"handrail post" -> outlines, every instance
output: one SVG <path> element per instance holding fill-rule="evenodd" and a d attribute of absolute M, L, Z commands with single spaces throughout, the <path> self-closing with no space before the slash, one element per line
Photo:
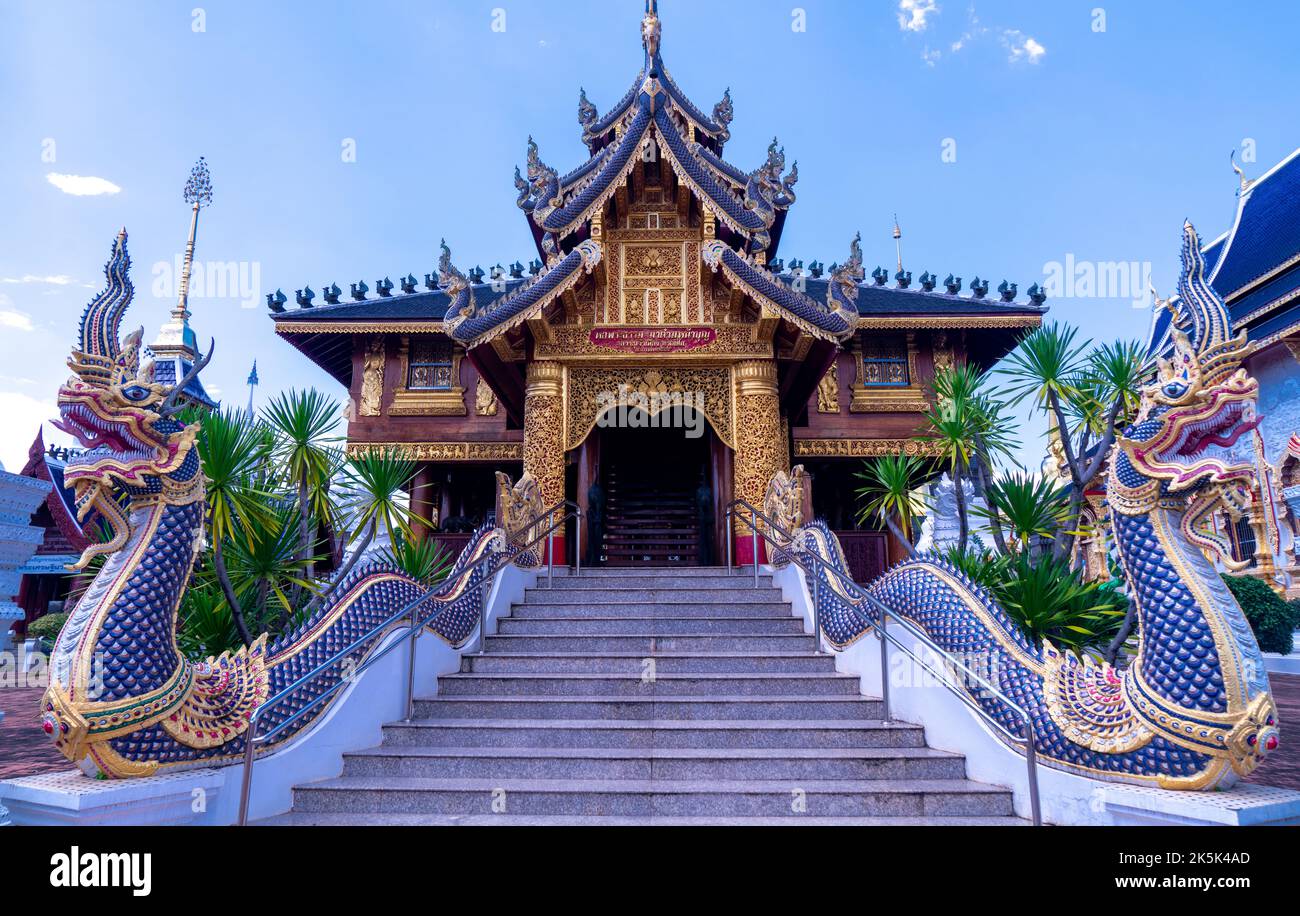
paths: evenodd
<path fill-rule="evenodd" d="M 553 588 L 554 556 L 554 546 L 555 540 L 554 535 L 555 533 L 553 529 L 546 536 L 543 543 L 544 548 L 546 551 L 548 563 L 548 588 Z"/>
<path fill-rule="evenodd" d="M 584 514 L 579 506 L 576 512 L 575 562 L 575 578 L 581 577 L 582 549 L 582 532 L 584 520 Z"/>
<path fill-rule="evenodd" d="M 237 826 L 246 826 L 251 790 L 252 773 L 254 764 L 256 731 L 260 721 L 260 711 L 256 709 L 250 719 L 249 726 L 245 733 L 245 749 Z"/>
<path fill-rule="evenodd" d="M 486 645 L 486 637 L 487 615 L 489 596 L 489 592 L 487 580 L 485 579 L 480 588 L 480 605 L 479 612 L 480 620 L 479 637 L 477 649 L 479 654 L 485 653 Z"/>
<path fill-rule="evenodd" d="M 751 513 L 752 547 L 752 555 L 754 567 L 754 586 L 756 590 L 759 586 L 759 571 L 758 548 L 758 530 L 757 521 Z"/>
<path fill-rule="evenodd" d="M 724 536 L 726 551 L 726 557 L 727 573 L 731 574 L 733 563 L 733 553 L 732 508 L 728 507 L 724 515 Z"/>
<path fill-rule="evenodd" d="M 406 697 L 405 722 L 409 723 L 413 720 L 414 698 L 414 690 L 416 659 L 416 644 L 418 637 L 418 603 L 412 607 L 410 622 L 411 632 L 409 637 L 407 682 Z"/>
<path fill-rule="evenodd" d="M 889 682 L 889 658 L 887 632 L 887 612 L 882 604 L 879 612 L 880 620 L 879 624 L 880 658 L 881 697 L 884 722 L 892 721 Z"/>
<path fill-rule="evenodd" d="M 1026 753 L 1032 825 L 1037 826 L 1042 826 L 1041 804 L 1039 792 L 1036 741 L 1032 722 L 1026 713 L 1025 719 L 1026 729 Z"/>
<path fill-rule="evenodd" d="M 815 570 L 812 575 L 813 580 L 812 595 L 812 619 L 814 642 L 814 652 L 820 654 L 821 646 L 820 611 L 820 577 Z"/>

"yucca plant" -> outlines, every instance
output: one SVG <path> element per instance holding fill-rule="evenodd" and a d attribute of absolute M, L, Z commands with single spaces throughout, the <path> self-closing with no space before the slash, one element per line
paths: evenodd
<path fill-rule="evenodd" d="M 309 577 L 312 571 L 310 559 L 314 534 L 312 518 L 332 521 L 333 507 L 328 495 L 328 483 L 338 466 L 337 451 L 330 448 L 338 439 L 333 435 L 340 420 L 339 405 L 318 390 L 309 389 L 304 391 L 292 390 L 281 394 L 264 408 L 264 417 L 274 436 L 274 456 L 288 483 L 296 490 L 298 519 L 298 558 L 305 563 Z"/>
<path fill-rule="evenodd" d="M 394 448 L 367 452 L 348 458 L 342 475 L 344 484 L 352 494 L 346 513 L 339 513 L 339 518 L 347 522 L 348 530 L 346 538 L 351 544 L 351 556 L 334 577 L 333 585 L 312 599 L 307 608 L 308 615 L 324 600 L 331 596 L 334 590 L 348 575 L 370 546 L 377 534 L 382 531 L 391 543 L 413 540 L 412 522 L 428 522 L 416 516 L 411 510 L 405 496 L 416 471 L 415 463 L 405 458 Z"/>
<path fill-rule="evenodd" d="M 182 600 L 178 616 L 177 642 L 180 649 L 187 657 L 196 660 L 219 655 L 228 650 L 234 651 L 244 644 L 240 636 L 229 604 L 215 585 L 194 583 L 186 592 Z"/>
<path fill-rule="evenodd" d="M 1068 521 L 1070 510 L 1068 489 L 1042 476 L 1016 473 L 994 481 L 985 488 L 985 505 L 976 509 L 976 514 L 988 521 L 1000 531 L 1003 524 L 1013 539 L 1013 552 L 1026 552 L 1035 538 L 1055 538 Z"/>
<path fill-rule="evenodd" d="M 314 588 L 307 571 L 310 564 L 320 558 L 311 556 L 304 558 L 299 555 L 296 528 L 297 514 L 295 505 L 283 502 L 272 509 L 269 519 L 257 538 L 248 541 L 241 538 L 231 539 L 224 553 L 230 583 L 238 604 L 255 624 L 258 632 L 265 630 L 283 631 L 291 622 L 301 607 L 295 596 Z"/>
<path fill-rule="evenodd" d="M 923 483 L 926 476 L 926 464 L 916 456 L 892 455 L 869 460 L 854 476 L 864 484 L 855 491 L 859 504 L 857 518 L 860 524 L 874 518 L 882 520 L 896 538 L 904 544 L 910 553 L 914 554 L 912 533 L 914 520 L 922 507 L 914 491 Z"/>
<path fill-rule="evenodd" d="M 1004 553 L 993 553 L 986 550 L 963 550 L 957 545 L 951 545 L 940 555 L 960 571 L 964 573 L 973 581 L 995 594 L 995 588 L 1006 579 L 1011 563 L 1011 557 Z"/>
<path fill-rule="evenodd" d="M 445 579 L 453 564 L 452 556 L 445 546 L 432 538 L 412 539 L 398 537 L 382 553 L 383 559 L 402 572 L 429 588 L 433 588 Z"/>
<path fill-rule="evenodd" d="M 237 632 L 245 644 L 251 644 L 253 636 L 230 578 L 225 561 L 226 544 L 237 541 L 247 550 L 252 550 L 261 534 L 274 520 L 271 504 L 276 496 L 265 487 L 265 469 L 270 454 L 267 432 L 241 412 L 222 411 L 205 415 L 196 445 L 203 467 L 206 482 L 207 534 L 213 550 L 213 570 L 230 609 Z"/>
<path fill-rule="evenodd" d="M 1084 582 L 1078 571 L 1071 569 L 1067 563 L 1052 557 L 1041 557 L 1033 564 L 1024 551 L 1010 560 L 1004 577 L 994 583 L 992 590 L 997 602 L 1034 643 L 1048 638 L 1059 648 L 1081 653 L 1085 651 L 1100 654 L 1123 624 L 1128 605 L 1127 599 L 1112 583 Z"/>

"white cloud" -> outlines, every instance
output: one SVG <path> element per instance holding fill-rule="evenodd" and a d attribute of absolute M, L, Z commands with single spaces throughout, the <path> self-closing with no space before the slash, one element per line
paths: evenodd
<path fill-rule="evenodd" d="M 1046 54 L 1046 48 L 1032 37 L 1026 36 L 1018 30 L 1009 29 L 1003 31 L 1001 38 L 1003 44 L 1009 54 L 1009 60 L 1013 62 L 1026 61 L 1034 65 Z"/>
<path fill-rule="evenodd" d="M 931 49 L 927 47 L 922 54 L 922 58 L 929 67 L 934 67 L 941 56 L 941 51 L 938 49 Z"/>
<path fill-rule="evenodd" d="M 58 415 L 57 409 L 52 402 L 40 400 L 18 392 L 0 392 L 0 416 L 4 419 L 3 433 L 0 437 L 0 462 L 11 471 L 20 470 L 26 462 L 28 450 L 42 424 Z"/>
<path fill-rule="evenodd" d="M 0 308 L 0 328 L 29 332 L 34 330 L 30 317 L 26 314 L 12 309 Z"/>
<path fill-rule="evenodd" d="M 928 25 L 928 17 L 932 14 L 938 15 L 939 7 L 936 0 L 899 0 L 897 18 L 901 30 L 916 32 L 924 31 Z"/>
<path fill-rule="evenodd" d="M 42 276 L 27 274 L 20 277 L 0 277 L 0 283 L 11 284 L 45 284 L 62 286 L 71 285 L 77 282 L 72 277 L 65 275 L 46 275 Z"/>
<path fill-rule="evenodd" d="M 119 193 L 122 189 L 117 185 L 106 179 L 94 176 L 83 176 L 51 172 L 46 175 L 47 181 L 65 193 L 76 196 L 94 196 Z"/>

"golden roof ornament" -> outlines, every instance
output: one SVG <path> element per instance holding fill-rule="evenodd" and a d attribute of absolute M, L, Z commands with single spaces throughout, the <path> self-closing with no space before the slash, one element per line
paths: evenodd
<path fill-rule="evenodd" d="M 645 16 L 642 21 L 641 30 L 643 42 L 648 57 L 651 61 L 658 55 L 661 35 L 661 24 L 657 14 L 657 0 L 647 0 Z"/>

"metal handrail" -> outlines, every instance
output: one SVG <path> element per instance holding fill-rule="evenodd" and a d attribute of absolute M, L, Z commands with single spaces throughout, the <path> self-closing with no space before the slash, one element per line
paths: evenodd
<path fill-rule="evenodd" d="M 450 581 L 444 581 L 370 629 L 351 643 L 259 705 L 252 714 L 245 735 L 245 750 L 237 825 L 245 827 L 251 794 L 253 767 L 257 745 L 268 742 L 325 700 L 355 680 L 357 676 L 405 641 L 410 645 L 406 702 L 406 722 L 412 717 L 414 687 L 415 643 L 424 626 L 437 612 L 424 617 L 419 616 L 419 608 L 490 561 L 500 562 L 481 582 L 480 619 L 478 630 L 480 653 L 486 637 L 486 610 L 490 583 L 500 569 L 512 562 L 521 554 L 562 528 L 571 517 L 578 521 L 577 531 L 575 576 L 581 576 L 581 520 L 584 514 L 580 506 L 567 499 L 538 514 L 539 521 L 522 528 L 519 535 L 536 529 L 544 518 L 552 518 L 563 509 L 567 510 L 545 530 L 531 537 L 525 544 L 512 545 L 508 539 L 504 550 L 488 553 L 460 569 Z M 256 734 L 265 713 L 314 680 L 404 617 L 409 617 L 411 621 L 407 631 L 361 663 L 348 678 L 340 679 L 293 714 L 263 735 Z M 553 587 L 554 545 L 548 543 L 545 548 L 548 567 L 548 587 Z M 462 649 L 470 642 L 473 632 L 453 648 Z"/>
<path fill-rule="evenodd" d="M 1036 826 L 1042 825 L 1035 732 L 1032 719 L 1026 710 L 954 655 L 936 644 L 926 632 L 866 592 L 845 573 L 814 553 L 793 551 L 786 545 L 794 543 L 796 537 L 745 500 L 736 498 L 726 507 L 725 518 L 729 521 L 733 516 L 752 529 L 755 587 L 758 587 L 758 561 L 757 540 L 760 536 L 812 578 L 813 625 L 817 652 L 821 649 L 821 629 L 819 600 L 820 576 L 803 561 L 809 559 L 839 579 L 848 599 L 847 604 L 859 623 L 878 633 L 881 649 L 881 683 L 882 703 L 886 721 L 892 720 L 889 692 L 888 646 L 893 645 L 932 675 L 968 707 L 1011 741 L 1022 746 L 1027 765 L 1032 822 Z M 888 632 L 887 620 L 891 612 L 897 623 L 954 669 L 958 669 L 1020 717 L 1024 724 L 1025 736 L 1018 736 L 972 699 L 967 691 L 953 684 L 940 672 Z M 869 603 L 881 617 L 878 625 L 861 614 L 858 605 Z M 758 520 L 785 539 L 786 544 L 780 543 L 757 524 Z M 727 569 L 732 569 L 731 535 L 728 529 L 727 546 Z M 735 510 L 739 507 L 748 510 L 748 516 Z"/>

